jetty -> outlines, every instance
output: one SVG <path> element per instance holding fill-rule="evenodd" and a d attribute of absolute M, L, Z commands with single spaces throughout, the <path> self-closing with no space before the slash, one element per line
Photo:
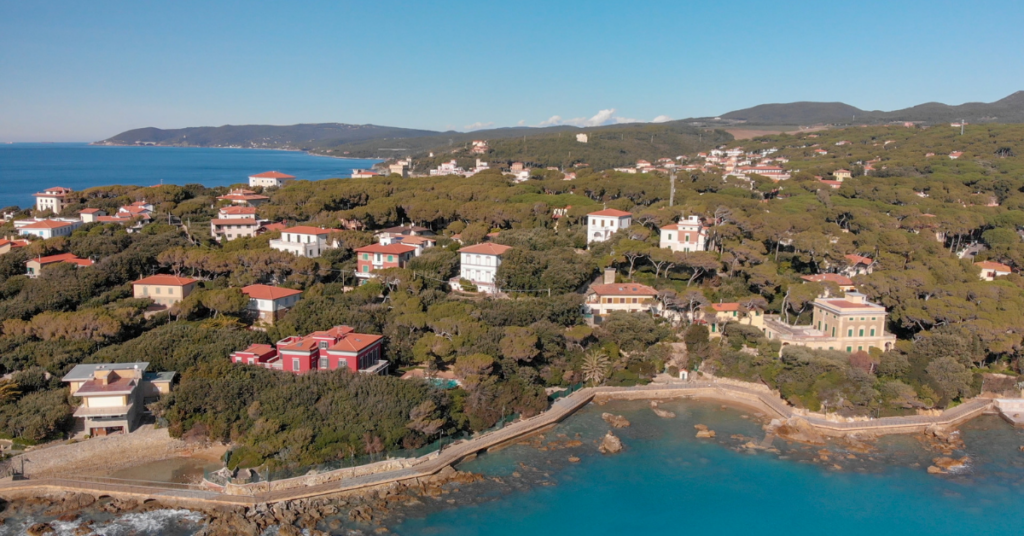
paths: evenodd
<path fill-rule="evenodd" d="M 245 506 L 326 496 L 389 486 L 399 483 L 416 483 L 418 479 L 428 478 L 488 450 L 496 449 L 546 431 L 594 400 L 626 400 L 692 398 L 748 407 L 761 411 L 770 418 L 784 420 L 801 419 L 822 434 L 834 437 L 861 434 L 879 435 L 918 433 L 933 427 L 954 427 L 982 414 L 1001 413 L 1006 419 L 1006 407 L 1018 418 L 1024 414 L 1024 399 L 1000 400 L 979 397 L 935 415 L 921 415 L 855 420 L 832 419 L 804 413 L 789 405 L 776 393 L 763 386 L 723 380 L 706 381 L 663 381 L 637 387 L 596 387 L 584 388 L 554 402 L 548 410 L 538 415 L 511 423 L 498 430 L 445 446 L 442 450 L 414 459 L 387 460 L 373 464 L 276 481 L 241 484 L 229 483 L 219 487 L 80 476 L 16 480 L 0 482 L 0 495 L 22 495 L 58 492 L 80 492 L 101 496 L 123 496 L 142 501 L 155 500 L 167 505 Z"/>

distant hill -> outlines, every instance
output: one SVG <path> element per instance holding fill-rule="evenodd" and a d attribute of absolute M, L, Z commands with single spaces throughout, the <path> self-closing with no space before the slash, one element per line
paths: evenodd
<path fill-rule="evenodd" d="M 908 121 L 928 123 L 938 123 L 965 120 L 971 123 L 1024 123 L 1024 91 L 1020 91 L 993 103 L 969 103 L 954 105 L 932 102 L 894 111 L 867 111 L 844 103 L 834 102 L 799 102 L 780 104 L 766 104 L 727 113 L 715 118 L 699 118 L 683 121 L 705 125 L 802 125 L 831 124 L 835 125 L 876 124 Z"/>
<path fill-rule="evenodd" d="M 177 129 L 141 128 L 127 131 L 97 143 L 103 145 L 154 145 L 167 146 L 296 149 L 308 150 L 317 147 L 338 145 L 362 140 L 396 138 L 411 138 L 440 134 L 433 131 L 371 125 L 357 125 L 338 123 L 318 124 L 302 124 L 286 126 L 264 125 L 228 125 L 217 127 L 194 127 Z"/>

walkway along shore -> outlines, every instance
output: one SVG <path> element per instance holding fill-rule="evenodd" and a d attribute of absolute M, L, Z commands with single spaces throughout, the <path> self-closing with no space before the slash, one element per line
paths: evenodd
<path fill-rule="evenodd" d="M 454 443 L 440 451 L 415 459 L 389 460 L 361 467 L 343 469 L 278 481 L 247 484 L 231 484 L 216 490 L 199 485 L 163 483 L 95 477 L 47 478 L 0 482 L 0 495 L 9 498 L 60 492 L 79 492 L 102 496 L 129 497 L 138 500 L 156 500 L 167 505 L 206 507 L 219 505 L 246 506 L 310 498 L 375 488 L 432 476 L 482 452 L 500 447 L 551 428 L 593 400 L 626 400 L 688 398 L 711 400 L 759 409 L 772 419 L 801 419 L 823 435 L 836 436 L 860 434 L 880 435 L 922 432 L 932 426 L 953 427 L 983 414 L 999 411 L 1000 401 L 987 398 L 976 398 L 934 416 L 889 417 L 866 420 L 839 421 L 801 414 L 773 392 L 762 386 L 730 381 L 669 381 L 634 387 L 607 387 L 585 388 L 555 401 L 548 411 L 533 417 L 512 423 L 499 430 L 472 439 Z"/>

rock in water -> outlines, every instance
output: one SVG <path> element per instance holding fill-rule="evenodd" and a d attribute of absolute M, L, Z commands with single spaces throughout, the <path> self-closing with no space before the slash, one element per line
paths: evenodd
<path fill-rule="evenodd" d="M 781 423 L 778 427 L 770 426 L 778 436 L 785 440 L 812 445 L 825 445 L 826 443 L 823 437 L 814 428 L 814 427 L 802 419 L 795 417 Z"/>
<path fill-rule="evenodd" d="M 37 523 L 27 528 L 26 534 L 30 536 L 42 536 L 46 534 L 53 534 L 56 532 L 49 524 L 45 523 Z"/>
<path fill-rule="evenodd" d="M 714 438 L 716 434 L 715 431 L 711 430 L 699 430 L 696 435 L 697 438 Z"/>
<path fill-rule="evenodd" d="M 623 448 L 621 440 L 609 431 L 604 437 L 598 449 L 603 454 L 612 454 L 620 452 Z"/>
<path fill-rule="evenodd" d="M 576 456 L 570 456 L 569 455 L 568 460 L 570 463 L 578 463 L 580 460 L 580 458 Z"/>
<path fill-rule="evenodd" d="M 625 418 L 621 416 L 608 413 L 603 413 L 601 418 L 615 428 L 622 428 L 630 426 L 630 422 Z"/>
<path fill-rule="evenodd" d="M 661 409 L 655 406 L 650 407 L 654 413 L 658 416 L 662 418 L 673 418 L 677 415 L 675 413 L 670 411 Z"/>

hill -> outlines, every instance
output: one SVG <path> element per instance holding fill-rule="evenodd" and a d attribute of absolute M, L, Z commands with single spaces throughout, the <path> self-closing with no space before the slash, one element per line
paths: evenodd
<path fill-rule="evenodd" d="M 127 131 L 97 143 L 103 145 L 144 145 L 210 147 L 227 147 L 293 149 L 309 150 L 315 147 L 330 146 L 371 139 L 410 138 L 440 134 L 433 131 L 371 125 L 357 125 L 338 123 L 302 124 L 285 126 L 265 125 L 226 125 L 218 127 L 193 127 L 178 129 L 141 128 Z"/>
<path fill-rule="evenodd" d="M 729 112 L 715 118 L 701 118 L 682 120 L 687 123 L 712 126 L 744 124 L 749 125 L 804 125 L 825 124 L 838 125 L 881 124 L 906 121 L 932 124 L 964 120 L 970 123 L 1024 123 L 1024 91 L 1019 91 L 1000 100 L 990 103 L 971 102 L 958 105 L 931 102 L 893 111 L 868 111 L 840 102 L 799 102 L 780 104 L 766 104 Z"/>

